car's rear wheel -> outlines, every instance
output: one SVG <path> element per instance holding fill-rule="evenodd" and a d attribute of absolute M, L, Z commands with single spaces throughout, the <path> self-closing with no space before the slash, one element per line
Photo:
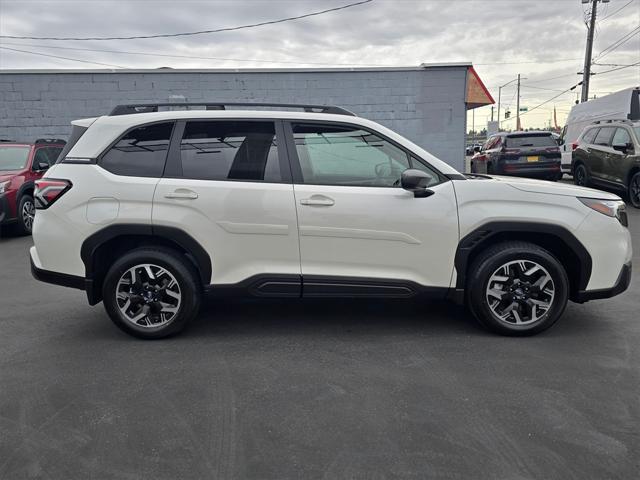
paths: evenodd
<path fill-rule="evenodd" d="M 580 163 L 575 167 L 574 172 L 574 182 L 576 185 L 585 187 L 589 186 L 590 181 L 589 180 L 589 175 L 587 170 L 584 164 Z"/>
<path fill-rule="evenodd" d="M 144 339 L 155 339 L 172 335 L 182 330 L 190 320 L 196 316 L 199 308 L 201 294 L 194 268 L 185 257 L 169 249 L 141 248 L 129 252 L 113 264 L 106 275 L 103 287 L 103 301 L 107 312 L 114 323 L 127 333 Z"/>
<path fill-rule="evenodd" d="M 468 280 L 468 302 L 471 310 L 479 321 L 487 328 L 499 334 L 514 336 L 531 335 L 539 333 L 551 327 L 562 314 L 567 304 L 569 287 L 567 275 L 559 261 L 547 251 L 534 244 L 523 242 L 506 242 L 487 249 L 473 262 Z"/>
<path fill-rule="evenodd" d="M 25 235 L 30 235 L 32 232 L 35 215 L 35 205 L 33 197 L 25 193 L 20 199 L 18 206 L 18 221 L 17 226 L 20 234 Z"/>
<path fill-rule="evenodd" d="M 640 172 L 636 172 L 631 178 L 629 182 L 628 194 L 630 202 L 635 208 L 640 208 Z"/>

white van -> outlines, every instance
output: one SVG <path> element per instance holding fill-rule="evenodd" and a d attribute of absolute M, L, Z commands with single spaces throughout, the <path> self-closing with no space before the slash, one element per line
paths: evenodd
<path fill-rule="evenodd" d="M 571 174 L 572 151 L 576 148 L 578 137 L 586 126 L 598 120 L 623 119 L 636 120 L 640 119 L 640 87 L 633 87 L 596 99 L 575 105 L 571 110 L 560 138 L 562 156 L 561 165 L 563 173 Z"/>

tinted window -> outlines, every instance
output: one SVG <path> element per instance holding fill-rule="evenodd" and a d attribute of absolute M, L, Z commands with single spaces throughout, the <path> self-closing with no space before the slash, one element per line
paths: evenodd
<path fill-rule="evenodd" d="M 101 166 L 114 174 L 121 175 L 147 177 L 161 177 L 163 172 L 173 126 L 172 122 L 144 126 L 133 130 L 123 136 L 104 156 L 100 162 Z"/>
<path fill-rule="evenodd" d="M 39 148 L 36 151 L 32 167 L 36 170 L 39 169 L 39 163 L 45 163 L 51 166 L 55 164 L 57 158 L 62 150 L 62 147 L 45 147 Z"/>
<path fill-rule="evenodd" d="M 629 134 L 626 129 L 622 128 L 617 128 L 612 141 L 612 145 L 618 145 L 622 144 L 625 145 L 631 143 L 632 143 L 631 138 Z"/>
<path fill-rule="evenodd" d="M 73 147 L 78 141 L 88 128 L 89 127 L 84 127 L 73 125 L 72 128 L 72 132 L 66 144 L 60 153 L 56 161 L 56 164 L 60 162 L 65 158 L 67 154 Z"/>
<path fill-rule="evenodd" d="M 613 127 L 604 127 L 599 130 L 593 142 L 594 144 L 602 146 L 606 146 L 610 145 L 610 141 L 613 131 Z"/>
<path fill-rule="evenodd" d="M 226 121 L 196 121 L 187 123 L 181 144 L 181 157 L 184 176 L 193 179 L 220 180 L 237 180 L 279 182 L 281 178 L 274 124 L 270 122 Z"/>
<path fill-rule="evenodd" d="M 506 137 L 505 147 L 509 148 L 532 147 L 548 147 L 557 146 L 557 142 L 553 138 L 551 135 L 521 135 L 523 136 Z"/>
<path fill-rule="evenodd" d="M 591 144 L 593 143 L 598 130 L 597 128 L 593 128 L 584 133 L 582 140 L 584 143 Z"/>
<path fill-rule="evenodd" d="M 27 161 L 29 157 L 30 147 L 14 146 L 0 146 L 0 171 L 5 171 L 20 170 L 25 168 Z"/>
<path fill-rule="evenodd" d="M 296 148 L 302 171 L 303 182 L 311 184 L 391 187 L 400 186 L 401 173 L 409 167 L 409 161 L 406 153 L 387 141 L 367 131 L 354 127 L 347 127 L 328 125 L 294 124 L 293 129 Z"/>

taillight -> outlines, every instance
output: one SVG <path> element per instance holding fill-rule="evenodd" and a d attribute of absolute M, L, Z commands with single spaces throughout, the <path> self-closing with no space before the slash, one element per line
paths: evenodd
<path fill-rule="evenodd" d="M 35 190 L 34 194 L 35 204 L 37 209 L 47 209 L 65 193 L 72 187 L 72 183 L 70 181 L 66 180 L 44 178 L 35 181 Z"/>
<path fill-rule="evenodd" d="M 520 153 L 520 149 L 512 149 L 504 148 L 503 151 L 504 154 L 511 155 L 518 154 Z"/>
<path fill-rule="evenodd" d="M 579 142 L 573 142 L 572 141 L 571 146 L 572 152 L 574 149 L 575 151 L 579 144 L 577 143 Z"/>

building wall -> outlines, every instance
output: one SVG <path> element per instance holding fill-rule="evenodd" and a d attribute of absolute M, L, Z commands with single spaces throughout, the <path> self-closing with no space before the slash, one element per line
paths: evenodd
<path fill-rule="evenodd" d="M 141 102 L 194 101 L 241 101 L 333 104 L 343 106 L 362 116 L 378 122 L 400 133 L 458 169 L 463 169 L 466 113 L 464 100 L 466 84 L 466 67 L 453 66 L 398 70 L 316 71 L 239 71 L 192 71 L 76 72 L 72 73 L 50 72 L 26 73 L 0 72 L 0 138 L 29 139 L 40 137 L 65 137 L 70 133 L 70 120 L 107 114 L 117 104 Z"/>

